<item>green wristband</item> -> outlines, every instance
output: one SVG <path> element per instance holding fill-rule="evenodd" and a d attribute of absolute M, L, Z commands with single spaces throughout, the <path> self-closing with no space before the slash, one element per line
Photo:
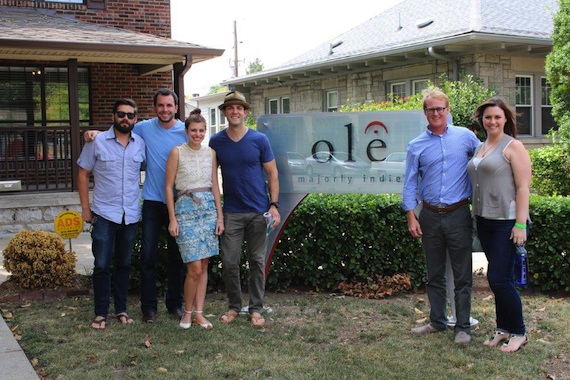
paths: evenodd
<path fill-rule="evenodd" d="M 525 229 L 527 228 L 526 224 L 524 224 L 516 222 L 514 225 L 516 227 L 521 229 Z"/>

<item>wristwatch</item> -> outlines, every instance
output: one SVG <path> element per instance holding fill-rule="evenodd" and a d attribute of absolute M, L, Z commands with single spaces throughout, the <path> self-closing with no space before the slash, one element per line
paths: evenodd
<path fill-rule="evenodd" d="M 275 201 L 276 202 L 270 202 L 270 206 L 273 206 L 278 209 L 279 207 L 279 202 Z"/>

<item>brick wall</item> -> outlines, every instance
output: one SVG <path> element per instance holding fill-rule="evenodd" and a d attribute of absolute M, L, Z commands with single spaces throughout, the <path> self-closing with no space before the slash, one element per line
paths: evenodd
<path fill-rule="evenodd" d="M 150 118 L 155 116 L 153 109 L 152 96 L 157 89 L 163 87 L 172 88 L 172 75 L 170 72 L 145 76 L 139 76 L 137 70 L 133 65 L 121 64 L 94 64 L 89 66 L 91 69 L 91 101 L 93 125 L 103 125 L 111 123 L 111 113 L 113 105 L 116 99 L 123 97 L 130 97 L 137 103 L 139 112 L 139 120 Z"/>
<path fill-rule="evenodd" d="M 54 9 L 58 14 L 72 15 L 78 19 L 84 21 L 92 22 L 100 25 L 104 25 L 131 30 L 144 33 L 148 33 L 163 37 L 170 38 L 171 34 L 170 0 L 105 0 L 106 9 L 88 9 L 86 5 L 80 4 L 71 4 L 23 0 L 0 0 L 0 6 L 27 7 L 45 9 Z"/>

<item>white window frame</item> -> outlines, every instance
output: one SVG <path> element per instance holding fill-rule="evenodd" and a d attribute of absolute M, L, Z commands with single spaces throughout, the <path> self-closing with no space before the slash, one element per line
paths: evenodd
<path fill-rule="evenodd" d="M 390 101 L 394 102 L 396 98 L 404 98 L 409 92 L 407 88 L 407 86 L 406 81 L 396 81 L 388 83 L 389 90 L 388 93 L 389 93 Z"/>
<path fill-rule="evenodd" d="M 531 113 L 528 119 L 530 124 L 528 133 L 523 133 L 519 128 L 519 134 L 525 136 L 533 136 L 536 132 L 541 130 L 537 127 L 537 115 L 534 98 L 535 98 L 534 83 L 534 75 L 529 75 L 517 74 L 515 80 L 515 105 L 517 113 L 521 113 L 522 110 L 527 110 Z M 523 87 L 518 84 L 519 79 L 525 79 L 529 85 Z M 520 93 L 524 88 L 525 94 Z M 530 94 L 526 94 L 527 89 Z"/>
<path fill-rule="evenodd" d="M 81 4 L 85 3 L 84 2 L 84 0 L 44 0 L 45 2 L 60 3 Z"/>
<path fill-rule="evenodd" d="M 339 107 L 339 98 L 338 91 L 336 90 L 325 91 L 325 112 L 337 112 Z M 332 98 L 333 96 L 336 98 L 336 102 L 332 102 L 331 96 Z"/>
<path fill-rule="evenodd" d="M 540 95 L 541 99 L 540 106 L 540 115 L 541 126 L 540 130 L 543 135 L 549 132 L 544 133 L 543 116 L 546 111 L 552 116 L 552 105 L 550 101 L 550 97 L 551 89 L 550 85 L 548 83 L 546 76 L 540 76 L 540 86 L 541 90 Z M 556 124 L 554 129 L 559 129 Z M 557 123 L 554 121 L 555 124 Z"/>
<path fill-rule="evenodd" d="M 411 95 L 416 95 L 414 94 L 420 93 L 428 87 L 428 79 L 415 79 L 417 80 L 412 80 L 411 84 L 412 92 L 411 90 Z"/>
<path fill-rule="evenodd" d="M 287 114 L 291 112 L 290 107 L 291 102 L 290 101 L 290 97 L 282 97 L 280 100 L 280 113 Z M 285 106 L 285 102 L 287 102 L 287 106 Z"/>

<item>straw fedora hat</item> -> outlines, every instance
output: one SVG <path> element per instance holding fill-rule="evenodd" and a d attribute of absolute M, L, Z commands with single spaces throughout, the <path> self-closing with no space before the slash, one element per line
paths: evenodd
<path fill-rule="evenodd" d="M 224 103 L 219 106 L 219 109 L 223 111 L 226 107 L 226 106 L 233 105 L 242 105 L 247 111 L 250 107 L 250 104 L 247 102 L 245 97 L 241 92 L 237 91 L 232 91 L 228 93 L 227 93 L 224 99 Z"/>

